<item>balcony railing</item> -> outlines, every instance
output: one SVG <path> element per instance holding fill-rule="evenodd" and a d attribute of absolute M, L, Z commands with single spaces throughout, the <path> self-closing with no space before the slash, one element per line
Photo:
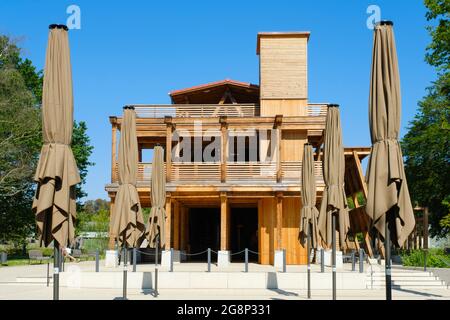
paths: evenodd
<path fill-rule="evenodd" d="M 215 184 L 219 184 L 221 180 L 221 163 L 203 163 L 195 162 L 189 163 L 173 162 L 171 165 L 171 183 Z M 276 182 L 277 170 L 276 163 L 246 162 L 228 162 L 226 165 L 226 183 L 252 182 L 259 183 L 263 182 L 272 183 Z M 283 161 L 281 164 L 282 178 L 282 182 L 293 183 L 300 183 L 301 179 L 302 161 Z M 151 182 L 152 163 L 138 163 L 138 184 L 145 185 Z M 323 183 L 322 164 L 319 160 L 314 163 L 314 169 L 317 183 Z M 118 165 L 116 164 L 112 182 L 118 182 Z M 167 170 L 165 164 L 163 169 Z"/>
<path fill-rule="evenodd" d="M 165 116 L 178 117 L 217 117 L 221 116 L 238 117 L 250 117 L 259 116 L 259 106 L 252 104 L 214 104 L 210 105 L 200 104 L 173 104 L 169 105 L 135 105 L 135 110 L 138 117 L 143 118 L 164 118 Z"/>
<path fill-rule="evenodd" d="M 259 105 L 251 104 L 212 104 L 208 105 L 202 104 L 172 104 L 168 105 L 134 105 L 137 116 L 141 118 L 164 118 L 165 116 L 178 117 L 217 117 L 221 116 L 236 117 L 254 117 L 260 115 L 260 109 Z M 306 108 L 306 115 L 316 117 L 325 116 L 327 112 L 327 104 L 309 104 Z"/>

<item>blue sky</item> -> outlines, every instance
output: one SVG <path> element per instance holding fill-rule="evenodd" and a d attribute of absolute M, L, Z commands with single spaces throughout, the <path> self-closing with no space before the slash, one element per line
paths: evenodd
<path fill-rule="evenodd" d="M 81 8 L 81 30 L 70 30 L 70 40 L 74 87 L 75 119 L 87 122 L 89 135 L 95 148 L 91 160 L 97 164 L 90 169 L 85 188 L 90 199 L 108 197 L 103 187 L 110 179 L 111 128 L 108 117 L 112 115 L 120 115 L 125 104 L 142 103 L 170 103 L 168 91 L 227 78 L 258 84 L 258 58 L 256 54 L 256 33 L 263 31 L 310 31 L 309 52 L 309 101 L 314 102 L 332 102 L 340 104 L 345 146 L 370 146 L 368 123 L 368 102 L 372 39 L 372 31 L 366 27 L 367 7 L 372 4 L 380 6 L 382 19 L 393 20 L 400 68 L 403 109 L 401 135 L 405 134 L 408 123 L 414 116 L 418 102 L 426 93 L 426 89 L 435 78 L 434 70 L 424 62 L 425 49 L 431 40 L 426 30 L 425 8 L 421 0 L 371 1 L 360 0 L 270 1 L 85 1 L 81 0 L 65 1 L 45 1 L 1 0 L 0 5 L 0 33 L 17 38 L 25 56 L 31 59 L 39 69 L 43 69 L 48 35 L 48 25 L 52 23 L 66 23 L 68 5 L 75 4 Z"/>

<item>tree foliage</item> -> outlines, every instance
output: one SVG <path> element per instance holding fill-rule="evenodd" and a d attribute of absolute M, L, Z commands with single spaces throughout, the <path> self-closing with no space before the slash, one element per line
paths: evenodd
<path fill-rule="evenodd" d="M 413 120 L 409 125 L 409 129 L 402 142 L 405 159 L 405 166 L 410 192 L 414 202 L 419 205 L 429 207 L 430 217 L 431 235 L 442 237 L 450 232 L 450 227 L 441 221 L 449 212 L 449 207 L 444 204 L 450 200 L 450 74 L 449 70 L 450 48 L 450 0 L 425 0 L 425 4 L 428 10 L 426 17 L 429 21 L 436 21 L 435 26 L 428 27 L 432 39 L 431 43 L 427 48 L 425 59 L 430 65 L 436 67 L 437 79 L 428 89 L 428 94 L 419 103 L 418 111 Z"/>

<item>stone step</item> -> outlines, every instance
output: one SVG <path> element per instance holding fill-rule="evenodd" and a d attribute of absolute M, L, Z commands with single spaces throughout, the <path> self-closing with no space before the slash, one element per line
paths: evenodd
<path fill-rule="evenodd" d="M 441 280 L 439 278 L 434 276 L 426 277 L 407 276 L 397 277 L 399 276 L 395 276 L 391 278 L 394 280 L 416 280 L 425 281 L 432 280 L 430 281 L 439 280 L 437 281 Z M 385 279 L 385 275 L 378 275 L 371 277 L 372 276 L 367 276 L 367 279 L 376 279 L 378 280 Z"/>
<path fill-rule="evenodd" d="M 45 277 L 17 277 L 16 279 L 16 283 L 47 283 L 47 278 Z M 49 280 L 49 283 L 53 283 L 53 281 L 51 277 Z"/>

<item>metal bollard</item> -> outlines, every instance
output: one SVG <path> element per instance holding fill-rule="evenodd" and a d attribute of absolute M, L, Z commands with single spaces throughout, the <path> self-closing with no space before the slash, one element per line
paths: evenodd
<path fill-rule="evenodd" d="M 135 248 L 133 248 L 133 272 L 136 272 L 137 256 L 137 249 Z"/>
<path fill-rule="evenodd" d="M 173 266 L 174 252 L 173 248 L 170 248 L 170 268 L 169 272 L 173 272 Z"/>
<path fill-rule="evenodd" d="M 351 255 L 352 263 L 352 271 L 355 271 L 355 263 L 356 265 L 355 256 L 355 251 L 352 251 Z"/>
<path fill-rule="evenodd" d="M 283 249 L 283 273 L 286 273 L 286 249 Z"/>
<path fill-rule="evenodd" d="M 155 297 L 157 297 L 159 295 L 158 290 L 158 268 L 155 268 L 155 290 L 154 288 Z"/>
<path fill-rule="evenodd" d="M 320 251 L 321 263 L 321 273 L 324 273 L 324 251 L 323 247 Z"/>
<path fill-rule="evenodd" d="M 363 273 L 364 271 L 364 256 L 365 254 L 363 249 L 360 249 L 359 252 L 359 273 Z"/>
<path fill-rule="evenodd" d="M 95 272 L 99 272 L 99 250 L 96 250 L 95 255 Z"/>
<path fill-rule="evenodd" d="M 424 249 L 424 271 L 427 271 L 427 249 Z"/>
<path fill-rule="evenodd" d="M 47 262 L 47 287 L 49 287 L 49 281 L 50 277 L 49 270 L 49 262 Z"/>
<path fill-rule="evenodd" d="M 207 250 L 207 259 L 208 267 L 207 272 L 210 272 L 211 270 L 211 250 L 209 247 Z"/>
<path fill-rule="evenodd" d="M 245 272 L 248 272 L 248 250 L 249 249 L 245 248 Z"/>

